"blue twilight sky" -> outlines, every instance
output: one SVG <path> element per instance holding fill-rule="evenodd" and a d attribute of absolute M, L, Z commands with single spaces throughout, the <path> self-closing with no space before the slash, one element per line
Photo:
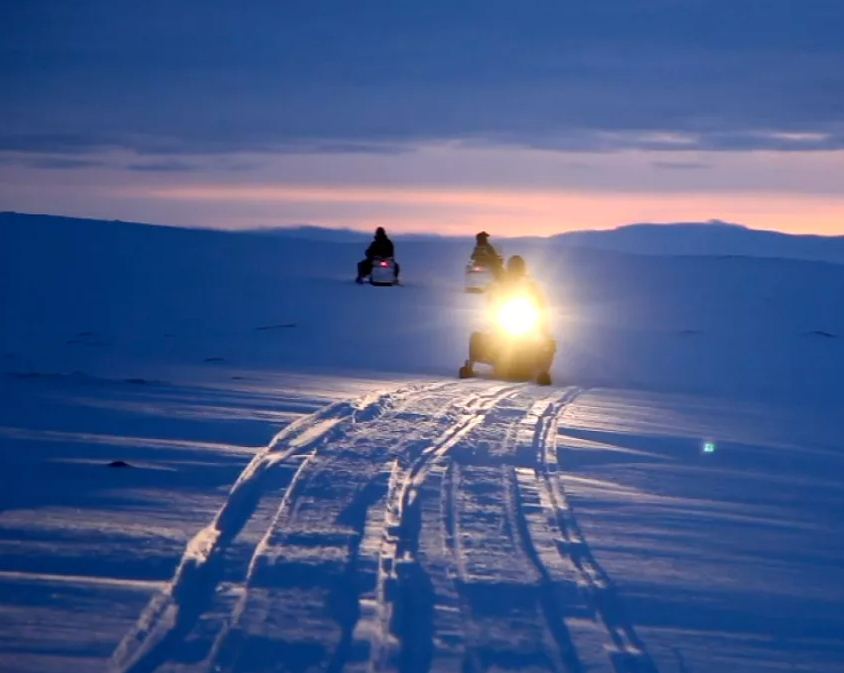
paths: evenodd
<path fill-rule="evenodd" d="M 722 218 L 787 230 L 844 233 L 844 4 L 839 0 L 487 0 L 483 2 L 374 0 L 250 0 L 0 0 L 0 208 L 234 227 L 304 221 L 365 227 L 387 221 L 417 229 L 467 230 L 484 222 L 552 231 L 578 226 L 607 226 L 638 219 Z"/>

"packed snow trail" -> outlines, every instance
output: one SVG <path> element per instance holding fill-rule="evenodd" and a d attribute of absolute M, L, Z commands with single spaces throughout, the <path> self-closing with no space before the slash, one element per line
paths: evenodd
<path fill-rule="evenodd" d="M 115 651 L 108 668 L 112 673 L 280 671 L 284 670 L 365 671 L 481 671 L 493 666 L 574 673 L 584 670 L 568 620 L 589 618 L 604 629 L 608 671 L 654 671 L 619 602 L 585 545 L 557 477 L 556 435 L 558 418 L 580 392 L 570 388 L 548 397 L 548 391 L 532 385 L 473 380 L 412 386 L 331 405 L 286 427 L 244 470 L 213 522 L 191 540 L 171 582 L 153 598 Z M 260 525 L 264 532 L 247 545 L 242 531 Z"/>

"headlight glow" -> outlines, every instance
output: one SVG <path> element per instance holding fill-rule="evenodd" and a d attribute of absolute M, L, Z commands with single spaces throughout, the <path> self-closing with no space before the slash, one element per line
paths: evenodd
<path fill-rule="evenodd" d="M 498 325 L 506 332 L 513 335 L 520 335 L 530 331 L 535 328 L 539 320 L 539 312 L 534 304 L 528 299 L 524 297 L 519 297 L 507 301 L 499 308 L 496 316 Z"/>

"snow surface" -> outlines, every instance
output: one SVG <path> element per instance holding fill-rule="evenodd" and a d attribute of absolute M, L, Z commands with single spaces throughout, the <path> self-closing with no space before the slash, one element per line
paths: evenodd
<path fill-rule="evenodd" d="M 844 671 L 844 414 L 844 313 L 844 266 L 778 259 L 648 256 L 564 248 L 533 241 L 505 243 L 506 253 L 523 252 L 552 299 L 560 350 L 552 387 L 455 378 L 483 299 L 460 292 L 466 246 L 432 238 L 399 243 L 405 287 L 372 288 L 351 283 L 360 243 L 272 236 L 3 215 L 0 229 L 0 672 L 428 671 L 537 670 L 576 672 Z"/>

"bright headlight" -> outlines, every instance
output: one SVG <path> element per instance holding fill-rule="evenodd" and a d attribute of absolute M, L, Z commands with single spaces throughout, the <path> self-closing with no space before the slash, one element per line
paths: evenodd
<path fill-rule="evenodd" d="M 539 320 L 539 312 L 534 304 L 529 299 L 522 297 L 509 300 L 498 309 L 497 318 L 498 325 L 509 334 L 520 335 L 530 331 L 535 328 Z"/>

